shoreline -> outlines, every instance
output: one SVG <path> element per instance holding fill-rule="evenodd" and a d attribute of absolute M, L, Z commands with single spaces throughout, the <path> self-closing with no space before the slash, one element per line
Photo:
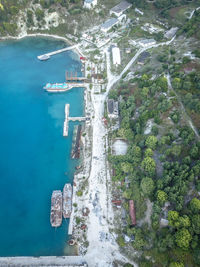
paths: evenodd
<path fill-rule="evenodd" d="M 29 37 L 46 37 L 53 38 L 58 40 L 62 40 L 66 43 L 71 46 L 76 44 L 72 42 L 72 41 L 65 37 L 57 35 L 51 34 L 41 33 L 27 34 L 28 33 L 16 36 L 10 36 L 0 37 L 0 41 L 13 40 L 19 40 Z M 77 47 L 73 49 L 79 56 L 84 56 L 84 55 L 80 49 L 81 48 Z"/>

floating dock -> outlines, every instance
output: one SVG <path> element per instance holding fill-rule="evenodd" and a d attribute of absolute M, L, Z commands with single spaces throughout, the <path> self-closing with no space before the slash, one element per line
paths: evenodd
<path fill-rule="evenodd" d="M 66 183 L 63 189 L 63 217 L 66 218 L 70 218 L 72 210 L 72 188 L 71 184 L 68 183 L 67 185 Z"/>
<path fill-rule="evenodd" d="M 53 191 L 51 199 L 51 209 L 50 218 L 50 222 L 53 228 L 54 227 L 59 227 L 62 223 L 62 192 L 60 190 L 57 190 Z"/>
<path fill-rule="evenodd" d="M 42 61 L 45 60 L 49 59 L 51 56 L 67 51 L 72 50 L 78 47 L 78 43 L 77 45 L 75 45 L 61 49 L 54 51 L 38 56 L 37 58 Z"/>

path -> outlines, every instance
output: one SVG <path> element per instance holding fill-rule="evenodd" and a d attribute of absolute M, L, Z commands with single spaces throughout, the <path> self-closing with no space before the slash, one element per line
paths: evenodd
<path fill-rule="evenodd" d="M 196 136 L 198 139 L 199 141 L 200 139 L 200 135 L 199 137 L 198 131 L 194 125 L 191 119 L 187 113 L 183 104 L 180 97 L 173 88 L 171 82 L 170 76 L 168 73 L 166 77 L 167 79 L 169 89 L 173 91 L 176 96 L 179 103 L 181 107 L 181 109 L 186 119 L 186 120 L 191 128 L 194 132 Z"/>

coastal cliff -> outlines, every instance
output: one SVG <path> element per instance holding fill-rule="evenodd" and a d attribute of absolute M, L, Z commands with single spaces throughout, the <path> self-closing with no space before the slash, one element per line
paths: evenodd
<path fill-rule="evenodd" d="M 106 6 L 101 6 L 94 9 L 90 10 L 83 8 L 83 4 L 81 0 L 75 1 L 63 1 L 53 0 L 49 1 L 41 0 L 20 0 L 16 1 L 12 0 L 8 1 L 2 0 L 0 2 L 0 37 L 5 37 L 14 36 L 18 37 L 25 36 L 28 34 L 43 33 L 62 36 L 66 36 L 66 34 L 79 36 L 79 35 L 83 30 L 95 25 L 97 25 L 102 22 L 107 14 L 107 10 Z"/>

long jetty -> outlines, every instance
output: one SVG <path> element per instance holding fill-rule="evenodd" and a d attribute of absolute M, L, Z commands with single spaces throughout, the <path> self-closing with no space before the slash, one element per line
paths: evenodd
<path fill-rule="evenodd" d="M 69 126 L 68 128 L 69 121 L 85 121 L 86 119 L 86 117 L 69 117 L 69 112 L 70 104 L 66 104 L 65 107 L 65 117 L 63 131 L 63 136 L 66 137 L 68 136 L 68 130 Z"/>
<path fill-rule="evenodd" d="M 63 136 L 68 136 L 68 124 L 69 110 L 69 106 L 71 105 L 67 104 L 65 106 L 65 118 L 63 130 Z"/>
<path fill-rule="evenodd" d="M 61 49 L 54 51 L 41 55 L 37 57 L 39 60 L 43 60 L 44 57 L 50 58 L 52 56 L 66 51 L 71 50 L 72 50 L 78 47 L 78 44 L 75 45 Z"/>

